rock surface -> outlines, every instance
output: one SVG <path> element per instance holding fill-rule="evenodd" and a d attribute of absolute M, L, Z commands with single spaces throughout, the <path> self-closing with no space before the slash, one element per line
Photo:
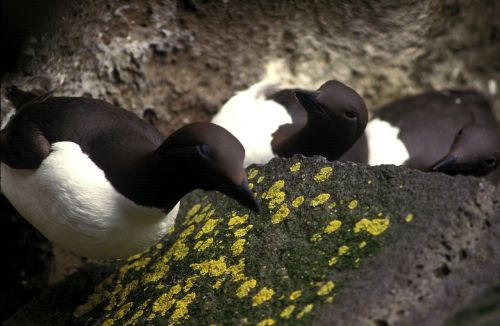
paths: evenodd
<path fill-rule="evenodd" d="M 387 0 L 369 4 L 364 1 L 339 2 L 334 4 L 329 1 L 307 2 L 296 0 L 280 3 L 264 0 L 201 1 L 197 0 L 91 1 L 72 0 L 52 4 L 45 25 L 27 40 L 22 59 L 16 72 L 2 75 L 2 86 L 14 83 L 27 88 L 57 89 L 56 94 L 74 96 L 89 95 L 121 105 L 141 115 L 146 108 L 153 108 L 158 114 L 160 128 L 167 133 L 190 121 L 209 119 L 225 100 L 237 91 L 261 79 L 265 74 L 276 75 L 284 84 L 316 88 L 328 79 L 337 78 L 352 87 L 362 95 L 370 109 L 405 95 L 425 90 L 452 87 L 472 87 L 494 95 L 496 111 L 500 113 L 499 83 L 500 23 L 497 18 L 500 11 L 500 2 L 493 0 L 476 1 L 464 0 L 439 1 L 429 0 L 403 2 Z"/>
<path fill-rule="evenodd" d="M 6 325 L 20 325 L 36 319 L 39 325 L 136 323 L 226 324 L 270 325 L 274 323 L 329 325 L 356 325 L 365 324 L 386 325 L 411 324 L 440 325 L 474 296 L 500 279 L 500 214 L 494 194 L 495 188 L 482 179 L 431 174 L 392 166 L 373 167 L 329 162 L 320 157 L 306 158 L 297 156 L 290 159 L 274 159 L 267 166 L 249 168 L 249 179 L 264 208 L 263 215 L 257 216 L 219 193 L 195 191 L 184 198 L 175 228 L 166 239 L 144 254 L 135 256 L 106 270 L 98 269 L 97 277 L 87 270 L 76 274 L 32 302 L 9 320 Z"/>

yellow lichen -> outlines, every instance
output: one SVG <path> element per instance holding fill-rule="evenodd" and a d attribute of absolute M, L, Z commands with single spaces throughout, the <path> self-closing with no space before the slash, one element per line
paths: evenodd
<path fill-rule="evenodd" d="M 190 265 L 190 267 L 197 271 L 202 275 L 208 275 L 214 277 L 220 276 L 221 275 L 225 273 L 227 269 L 227 267 L 224 256 L 222 256 L 218 258 L 220 259 L 214 260 L 215 259 L 206 260 L 200 263 L 194 263 Z"/>
<path fill-rule="evenodd" d="M 246 241 L 245 239 L 238 239 L 232 244 L 231 249 L 233 256 L 235 256 L 239 255 L 243 252 Z"/>
<path fill-rule="evenodd" d="M 111 294 L 109 303 L 108 304 L 104 309 L 109 311 L 118 306 L 122 305 L 126 300 L 129 294 L 138 287 L 139 283 L 138 280 L 133 280 L 132 282 L 128 283 L 124 286 L 122 286 L 119 282 Z"/>
<path fill-rule="evenodd" d="M 365 241 L 361 241 L 358 246 L 360 249 L 364 248 L 366 246 L 367 242 Z"/>
<path fill-rule="evenodd" d="M 320 233 L 316 233 L 312 235 L 310 239 L 311 242 L 317 242 L 321 240 L 322 240 L 322 235 Z"/>
<path fill-rule="evenodd" d="M 185 317 L 188 313 L 188 307 L 191 302 L 195 299 L 196 295 L 196 293 L 189 293 L 181 299 L 177 300 L 175 304 L 175 309 L 170 319 L 170 321 L 174 323 Z"/>
<path fill-rule="evenodd" d="M 309 304 L 305 306 L 302 310 L 297 316 L 297 319 L 301 319 L 304 315 L 311 312 L 314 306 L 313 304 Z"/>
<path fill-rule="evenodd" d="M 250 279 L 242 283 L 239 287 L 236 292 L 236 296 L 239 298 L 247 297 L 251 289 L 256 287 L 257 283 L 258 282 L 254 279 Z"/>
<path fill-rule="evenodd" d="M 409 214 L 405 217 L 405 221 L 407 222 L 411 222 L 413 219 L 413 214 L 411 213 Z"/>
<path fill-rule="evenodd" d="M 326 181 L 332 174 L 333 170 L 333 168 L 331 167 L 324 167 L 320 169 L 320 171 L 312 178 L 318 183 Z"/>
<path fill-rule="evenodd" d="M 186 215 L 186 220 L 187 220 L 194 216 L 200 209 L 201 208 L 201 204 L 195 204 L 194 206 L 190 208 Z"/>
<path fill-rule="evenodd" d="M 127 274 L 129 270 L 137 271 L 146 267 L 149 263 L 151 259 L 152 258 L 146 257 L 139 259 L 129 263 L 125 264 L 121 267 L 120 268 L 118 273 L 119 275 L 119 279 L 123 279 L 126 274 Z"/>
<path fill-rule="evenodd" d="M 339 220 L 331 220 L 328 225 L 324 228 L 324 232 L 328 234 L 333 232 L 340 228 L 342 224 L 343 223 Z"/>
<path fill-rule="evenodd" d="M 189 247 L 187 247 L 182 240 L 183 239 L 178 239 L 174 244 L 169 250 L 167 253 L 173 255 L 175 260 L 180 260 L 184 259 L 187 255 L 189 251 Z"/>
<path fill-rule="evenodd" d="M 292 202 L 292 206 L 296 208 L 299 208 L 297 207 L 301 206 L 305 199 L 304 200 L 304 196 L 299 196 L 295 198 Z"/>
<path fill-rule="evenodd" d="M 235 237 L 244 237 L 253 226 L 254 225 L 250 224 L 244 228 L 241 228 L 235 231 L 234 234 Z"/>
<path fill-rule="evenodd" d="M 228 223 L 229 230 L 230 229 L 237 225 L 246 223 L 249 216 L 248 214 L 242 215 L 244 216 L 240 216 L 236 215 L 233 211 L 233 214 L 229 220 Z"/>
<path fill-rule="evenodd" d="M 330 293 L 333 289 L 335 285 L 334 284 L 332 281 L 329 281 L 321 285 L 317 292 L 317 295 L 322 296 L 324 296 Z"/>
<path fill-rule="evenodd" d="M 219 289 L 222 284 L 222 280 L 217 280 L 216 282 L 212 287 L 212 288 L 217 289 Z"/>
<path fill-rule="evenodd" d="M 267 287 L 263 287 L 252 299 L 252 306 L 256 306 L 260 305 L 265 302 L 268 301 L 274 296 L 275 292 L 273 289 Z"/>
<path fill-rule="evenodd" d="M 207 212 L 206 213 L 206 208 L 204 208 L 201 213 L 199 213 L 192 217 L 191 220 L 189 220 L 188 224 L 197 224 L 201 223 L 204 219 L 209 218 L 215 213 L 215 210 L 213 209 Z M 209 205 L 206 207 L 210 207 L 210 203 Z"/>
<path fill-rule="evenodd" d="M 111 275 L 106 278 L 94 288 L 94 292 L 88 297 L 86 302 L 83 305 L 77 306 L 73 314 L 74 317 L 80 317 L 90 311 L 105 300 L 105 295 L 104 288 L 112 283 L 115 275 Z"/>
<path fill-rule="evenodd" d="M 254 184 L 252 183 L 248 183 L 248 189 L 252 190 L 254 188 Z"/>
<path fill-rule="evenodd" d="M 353 200 L 348 204 L 348 208 L 352 210 L 354 210 L 358 205 L 358 201 L 354 199 L 355 200 Z"/>
<path fill-rule="evenodd" d="M 148 299 L 140 305 L 138 309 L 135 312 L 124 324 L 126 326 L 131 325 L 135 325 L 138 319 L 144 314 L 144 310 L 148 305 L 150 301 L 149 299 Z"/>
<path fill-rule="evenodd" d="M 260 176 L 257 180 L 257 184 L 259 184 L 263 181 L 265 177 L 264 176 Z"/>
<path fill-rule="evenodd" d="M 197 274 L 186 279 L 185 284 L 183 288 L 183 292 L 187 292 L 193 287 L 196 282 L 196 281 L 199 277 Z"/>
<path fill-rule="evenodd" d="M 114 325 L 114 323 L 113 319 L 107 318 L 109 319 L 104 320 L 101 325 L 102 326 L 110 326 Z"/>
<path fill-rule="evenodd" d="M 152 272 L 147 273 L 146 272 L 142 278 L 142 282 L 146 284 L 149 283 L 155 283 L 159 280 L 163 278 L 168 272 L 170 268 L 168 264 L 163 262 L 160 262 L 155 264 Z"/>
<path fill-rule="evenodd" d="M 330 204 L 329 203 L 328 208 L 332 208 L 336 207 L 337 203 L 336 205 L 336 202 L 334 202 Z"/>
<path fill-rule="evenodd" d="M 375 236 L 379 235 L 387 229 L 389 225 L 389 219 L 385 218 L 386 219 L 377 219 L 369 220 L 365 218 L 363 218 L 355 224 L 354 230 L 355 234 L 361 231 L 366 231 L 371 234 Z"/>
<path fill-rule="evenodd" d="M 271 318 L 266 318 L 268 319 L 265 319 L 257 323 L 257 326 L 271 326 L 275 324 L 276 322 L 275 320 Z"/>
<path fill-rule="evenodd" d="M 203 251 L 210 247 L 213 243 L 214 239 L 211 237 L 205 240 L 201 240 L 196 243 L 194 247 L 194 249 L 196 249 L 199 251 Z"/>
<path fill-rule="evenodd" d="M 127 262 L 131 262 L 138 259 L 142 256 L 142 253 L 138 253 L 138 254 L 133 255 L 127 258 Z"/>
<path fill-rule="evenodd" d="M 183 239 L 184 240 L 190 235 L 194 232 L 195 228 L 195 226 L 193 225 L 191 225 L 185 229 L 179 236 L 179 239 Z"/>
<path fill-rule="evenodd" d="M 292 172 L 296 172 L 300 170 L 301 166 L 301 163 L 299 162 L 294 163 L 290 168 L 291 173 Z"/>
<path fill-rule="evenodd" d="M 338 259 L 338 258 L 339 257 L 335 256 L 333 257 L 328 261 L 328 265 L 331 266 L 335 265 L 337 263 Z"/>
<path fill-rule="evenodd" d="M 295 305 L 290 305 L 286 307 L 286 308 L 281 311 L 280 316 L 281 317 L 285 319 L 288 319 L 291 315 L 295 309 Z"/>
<path fill-rule="evenodd" d="M 292 300 L 293 301 L 297 299 L 302 296 L 302 292 L 301 290 L 297 290 L 293 292 L 292 292 L 289 297 L 291 301 Z"/>
<path fill-rule="evenodd" d="M 124 317 L 130 310 L 133 305 L 133 302 L 128 302 L 121 306 L 116 312 L 113 319 L 116 321 Z"/>
<path fill-rule="evenodd" d="M 205 234 L 212 232 L 217 225 L 218 223 L 222 221 L 222 219 L 208 219 L 201 229 L 196 235 L 196 236 L 193 238 L 198 239 Z"/>
<path fill-rule="evenodd" d="M 290 211 L 286 203 L 283 203 L 280 207 L 274 214 L 271 221 L 272 221 L 273 224 L 277 224 L 280 223 L 289 215 Z"/>
<path fill-rule="evenodd" d="M 169 235 L 173 234 L 173 233 L 175 230 L 175 224 L 171 226 L 167 231 L 167 235 Z"/>
<path fill-rule="evenodd" d="M 203 208 L 202 213 L 205 213 L 213 206 L 209 203 Z"/>
<path fill-rule="evenodd" d="M 246 277 L 243 273 L 243 272 L 245 265 L 245 259 L 243 258 L 239 260 L 238 264 L 232 265 L 228 267 L 227 271 L 231 276 L 233 281 L 236 282 L 246 279 Z"/>
<path fill-rule="evenodd" d="M 347 253 L 349 249 L 350 248 L 346 245 L 342 245 L 338 250 L 339 255 L 343 255 Z"/>
<path fill-rule="evenodd" d="M 248 174 L 248 180 L 250 180 L 256 177 L 259 171 L 256 169 L 251 169 Z"/>
<path fill-rule="evenodd" d="M 285 185 L 285 181 L 281 179 L 277 181 L 276 181 L 266 192 L 262 194 L 262 198 L 264 199 L 268 199 L 269 201 L 268 206 L 270 209 L 275 208 L 275 207 L 283 202 L 285 198 L 285 193 L 281 190 L 284 186 Z"/>
<path fill-rule="evenodd" d="M 312 207 L 316 207 L 324 203 L 330 198 L 330 194 L 326 193 L 322 193 L 324 194 L 320 194 L 311 200 L 310 205 Z"/>
<path fill-rule="evenodd" d="M 177 294 L 180 293 L 182 289 L 180 285 L 176 284 L 167 292 L 160 295 L 153 304 L 152 307 L 152 311 L 157 314 L 164 316 L 169 309 L 173 306 L 176 300 L 176 299 L 172 298 Z"/>

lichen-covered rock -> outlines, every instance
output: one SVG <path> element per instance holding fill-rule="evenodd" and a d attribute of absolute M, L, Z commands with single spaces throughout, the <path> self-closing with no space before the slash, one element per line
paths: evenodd
<path fill-rule="evenodd" d="M 78 273 L 17 313 L 6 325 L 15 325 L 36 319 L 39 325 L 72 324 L 186 324 L 190 325 L 241 324 L 257 325 L 290 324 L 358 325 L 372 322 L 382 324 L 440 324 L 482 289 L 496 282 L 500 276 L 500 215 L 494 208 L 494 187 L 481 179 L 432 174 L 391 166 L 375 167 L 329 162 L 320 157 L 306 158 L 297 156 L 290 159 L 275 159 L 263 167 L 252 167 L 248 170 L 250 186 L 262 201 L 264 213 L 258 216 L 218 193 L 194 192 L 183 199 L 178 219 L 169 236 L 148 251 L 117 264 L 103 280 L 90 286 L 88 273 Z M 80 277 L 84 279 L 85 287 L 78 285 Z"/>

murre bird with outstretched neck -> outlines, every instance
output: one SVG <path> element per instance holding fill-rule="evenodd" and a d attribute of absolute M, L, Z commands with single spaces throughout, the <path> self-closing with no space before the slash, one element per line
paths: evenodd
<path fill-rule="evenodd" d="M 389 164 L 403 165 L 420 170 L 442 172 L 453 175 L 458 174 L 466 175 L 485 176 L 494 183 L 500 178 L 500 130 L 488 99 L 480 92 L 469 90 L 449 90 L 447 91 L 432 91 L 404 98 L 388 104 L 375 111 L 366 128 L 365 133 L 340 160 L 367 163 L 371 165 Z"/>
<path fill-rule="evenodd" d="M 178 129 L 166 139 L 153 127 L 130 112 L 100 100 L 80 97 L 62 97 L 40 96 L 11 87 L 7 91 L 7 96 L 16 108 L 16 113 L 1 131 L 1 190 L 17 210 L 24 217 L 52 242 L 69 251 L 82 256 L 102 259 L 127 257 L 145 250 L 161 239 L 175 220 L 181 198 L 193 189 L 217 190 L 257 212 L 260 206 L 248 188 L 245 171 L 243 167 L 244 149 L 240 142 L 225 129 L 211 123 L 194 123 Z"/>
<path fill-rule="evenodd" d="M 219 112 L 213 117 L 212 122 L 225 128 L 237 137 L 246 150 L 245 167 L 252 163 L 265 164 L 274 156 L 289 157 L 295 154 L 302 154 L 306 156 L 321 155 L 330 160 L 334 160 L 341 156 L 362 134 L 367 122 L 367 110 L 363 99 L 351 88 L 336 80 L 330 80 L 325 83 L 316 91 L 309 91 L 301 89 L 289 89 L 277 90 L 275 84 L 265 81 L 256 84 L 244 91 L 239 92 L 225 103 Z"/>

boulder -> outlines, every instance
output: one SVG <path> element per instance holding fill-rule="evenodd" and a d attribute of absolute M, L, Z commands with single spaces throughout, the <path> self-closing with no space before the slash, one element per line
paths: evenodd
<path fill-rule="evenodd" d="M 379 325 L 440 325 L 486 288 L 497 284 L 500 274 L 500 212 L 494 187 L 483 179 L 422 172 L 394 166 L 368 167 L 351 163 L 329 162 L 320 157 L 307 158 L 296 156 L 290 159 L 274 159 L 265 166 L 251 166 L 248 171 L 250 185 L 263 204 L 263 214 L 259 216 L 219 193 L 196 191 L 184 197 L 176 224 L 165 239 L 147 251 L 123 261 L 101 266 L 91 265 L 48 290 L 14 315 L 5 325 L 24 325 L 35 319 L 38 325 L 93 324 L 188 324 L 192 325 L 233 324 L 268 325 L 279 324 L 350 325 L 370 324 Z"/>

